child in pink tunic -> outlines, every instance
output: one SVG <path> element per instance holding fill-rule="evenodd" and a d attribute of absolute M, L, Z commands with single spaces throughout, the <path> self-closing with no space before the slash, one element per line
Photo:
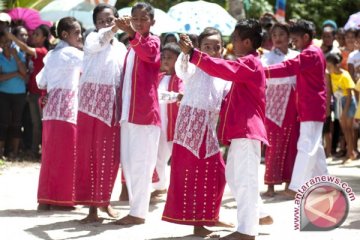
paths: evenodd
<path fill-rule="evenodd" d="M 267 137 L 264 123 L 265 119 L 265 73 L 256 50 L 261 45 L 262 37 L 262 32 L 260 24 L 257 20 L 249 19 L 245 19 L 238 22 L 232 35 L 232 38 L 235 54 L 238 58 L 234 61 L 215 58 L 210 57 L 209 55 L 193 48 L 192 44 L 189 38 L 185 36 L 181 37 L 180 45 L 184 53 L 190 54 L 190 62 L 194 64 L 207 73 L 212 76 L 221 78 L 225 80 L 233 82 L 231 89 L 224 101 L 220 114 L 219 135 L 219 139 L 226 143 L 230 143 L 226 166 L 226 179 L 233 194 L 237 202 L 237 208 L 238 224 L 237 231 L 222 239 L 254 239 L 258 232 L 258 228 L 260 213 L 260 204 L 258 177 L 258 171 L 260 163 L 261 147 L 261 142 L 267 144 Z"/>

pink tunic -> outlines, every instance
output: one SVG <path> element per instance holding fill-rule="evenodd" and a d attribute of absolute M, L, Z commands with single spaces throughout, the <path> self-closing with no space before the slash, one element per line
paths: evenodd
<path fill-rule="evenodd" d="M 153 125 L 160 126 L 161 123 L 157 89 L 158 75 L 160 67 L 160 40 L 157 36 L 149 35 L 146 37 L 141 36 L 140 34 L 136 33 L 134 38 L 130 40 L 130 47 L 125 60 L 124 73 L 122 78 L 120 94 L 119 100 L 122 101 L 122 113 L 121 120 L 126 120 L 127 122 L 142 125 Z M 129 68 L 128 63 L 128 59 L 130 51 L 134 51 L 135 53 L 132 71 L 131 78 L 131 93 L 129 99 L 127 99 L 123 91 L 125 82 L 129 80 L 125 77 L 124 77 Z M 129 104 L 129 109 L 125 110 L 129 112 L 124 113 L 125 109 L 124 104 Z"/>
<path fill-rule="evenodd" d="M 309 45 L 295 58 L 283 62 L 275 65 L 269 66 L 266 71 L 267 78 L 271 79 L 276 78 L 280 78 L 290 76 L 297 76 L 296 85 L 296 103 L 300 121 L 302 122 L 307 121 L 317 121 L 324 122 L 326 115 L 326 88 L 325 71 L 326 63 L 321 49 L 313 45 Z"/>
<path fill-rule="evenodd" d="M 234 61 L 213 58 L 195 49 L 190 61 L 205 71 L 212 76 L 218 77 L 228 81 L 234 82 L 229 93 L 226 97 L 223 103 L 220 114 L 220 121 L 218 129 L 218 136 L 220 141 L 229 144 L 230 139 L 241 138 L 247 138 L 259 140 L 267 144 L 267 136 L 264 123 L 265 119 L 265 76 L 263 67 L 256 52 L 240 58 Z"/>

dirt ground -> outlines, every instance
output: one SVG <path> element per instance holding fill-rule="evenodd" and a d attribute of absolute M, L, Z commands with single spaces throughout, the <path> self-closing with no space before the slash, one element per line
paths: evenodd
<path fill-rule="evenodd" d="M 110 219 L 105 215 L 101 215 L 104 219 L 102 223 L 83 224 L 78 221 L 85 217 L 88 211 L 86 207 L 78 206 L 75 211 L 67 212 L 59 211 L 37 212 L 36 195 L 40 164 L 31 162 L 11 163 L 6 163 L 0 167 L 0 240 L 14 239 L 19 240 L 45 240 L 86 239 L 123 240 L 150 239 L 154 240 L 179 239 L 202 239 L 193 237 L 191 227 L 173 224 L 161 221 L 161 216 L 164 205 L 165 197 L 157 202 L 150 205 L 150 210 L 145 225 L 129 227 L 122 227 L 113 224 L 114 219 Z M 262 240 L 298 240 L 307 240 L 360 240 L 360 161 L 358 160 L 344 166 L 338 161 L 329 162 L 329 170 L 330 174 L 340 177 L 343 181 L 347 182 L 358 197 L 355 201 L 350 202 L 350 210 L 346 221 L 337 229 L 325 232 L 301 232 L 294 229 L 294 202 L 284 199 L 281 195 L 277 195 L 273 198 L 264 199 L 265 207 L 275 220 L 273 226 L 260 226 L 260 235 L 255 239 Z M 236 223 L 236 204 L 228 188 L 226 188 L 221 211 L 221 218 L 226 221 Z M 127 203 L 117 201 L 121 188 L 118 177 L 112 198 L 112 204 L 119 213 L 121 217 L 127 215 L 129 208 Z M 235 229 L 226 230 L 214 228 L 223 237 Z M 278 191 L 284 186 L 277 186 Z M 261 171 L 263 171 L 265 166 L 261 165 Z M 262 191 L 266 190 L 264 185 Z"/>

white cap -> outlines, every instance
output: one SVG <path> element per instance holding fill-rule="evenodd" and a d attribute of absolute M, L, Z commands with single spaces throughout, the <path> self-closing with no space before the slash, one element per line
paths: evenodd
<path fill-rule="evenodd" d="M 0 14 L 0 21 L 3 22 L 8 22 L 10 25 L 11 21 L 11 18 L 9 14 L 2 12 Z"/>

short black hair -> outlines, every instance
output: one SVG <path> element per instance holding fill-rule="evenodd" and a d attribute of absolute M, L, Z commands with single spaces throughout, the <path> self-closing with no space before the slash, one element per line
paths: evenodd
<path fill-rule="evenodd" d="M 133 6 L 131 10 L 131 14 L 133 13 L 135 9 L 145 9 L 147 12 L 151 20 L 153 20 L 155 15 L 153 6 L 151 4 L 144 2 L 139 2 L 137 3 Z"/>
<path fill-rule="evenodd" d="M 63 31 L 68 32 L 75 28 L 74 22 L 75 24 L 76 22 L 80 24 L 78 20 L 76 18 L 72 17 L 65 17 L 59 20 L 56 30 L 56 33 L 58 38 L 63 40 L 61 34 Z"/>
<path fill-rule="evenodd" d="M 274 32 L 274 29 L 278 28 L 284 31 L 285 31 L 288 36 L 290 35 L 290 32 L 289 25 L 286 23 L 277 22 L 273 24 L 270 30 L 270 32 L 271 34 L 273 30 Z"/>
<path fill-rule="evenodd" d="M 237 22 L 234 33 L 236 31 L 241 40 L 250 39 L 253 49 L 256 49 L 260 47 L 262 42 L 263 35 L 262 28 L 258 20 L 254 19 L 242 19 Z"/>
<path fill-rule="evenodd" d="M 302 19 L 298 19 L 290 28 L 290 33 L 303 36 L 303 35 L 308 34 L 311 40 L 313 39 L 315 31 L 315 26 L 313 22 L 306 20 Z"/>
<path fill-rule="evenodd" d="M 221 40 L 222 45 L 223 43 L 222 35 L 221 33 L 217 28 L 211 27 L 206 27 L 201 33 L 198 37 L 198 44 L 200 48 L 202 42 L 204 38 L 215 35 L 219 35 Z"/>
<path fill-rule="evenodd" d="M 341 54 L 337 53 L 329 53 L 326 57 L 326 61 L 327 61 L 333 64 L 334 65 L 340 64 L 342 62 L 342 58 Z"/>
<path fill-rule="evenodd" d="M 162 51 L 166 51 L 164 50 L 170 51 L 178 55 L 181 53 L 181 49 L 179 45 L 177 43 L 171 42 L 166 44 L 165 44 L 163 48 L 162 47 Z"/>
<path fill-rule="evenodd" d="M 98 13 L 102 12 L 104 9 L 108 8 L 112 10 L 115 17 L 118 18 L 119 16 L 117 10 L 114 6 L 111 5 L 106 3 L 101 3 L 99 4 L 95 7 L 93 11 L 93 15 L 92 16 L 94 25 L 96 24 L 96 20 Z"/>

